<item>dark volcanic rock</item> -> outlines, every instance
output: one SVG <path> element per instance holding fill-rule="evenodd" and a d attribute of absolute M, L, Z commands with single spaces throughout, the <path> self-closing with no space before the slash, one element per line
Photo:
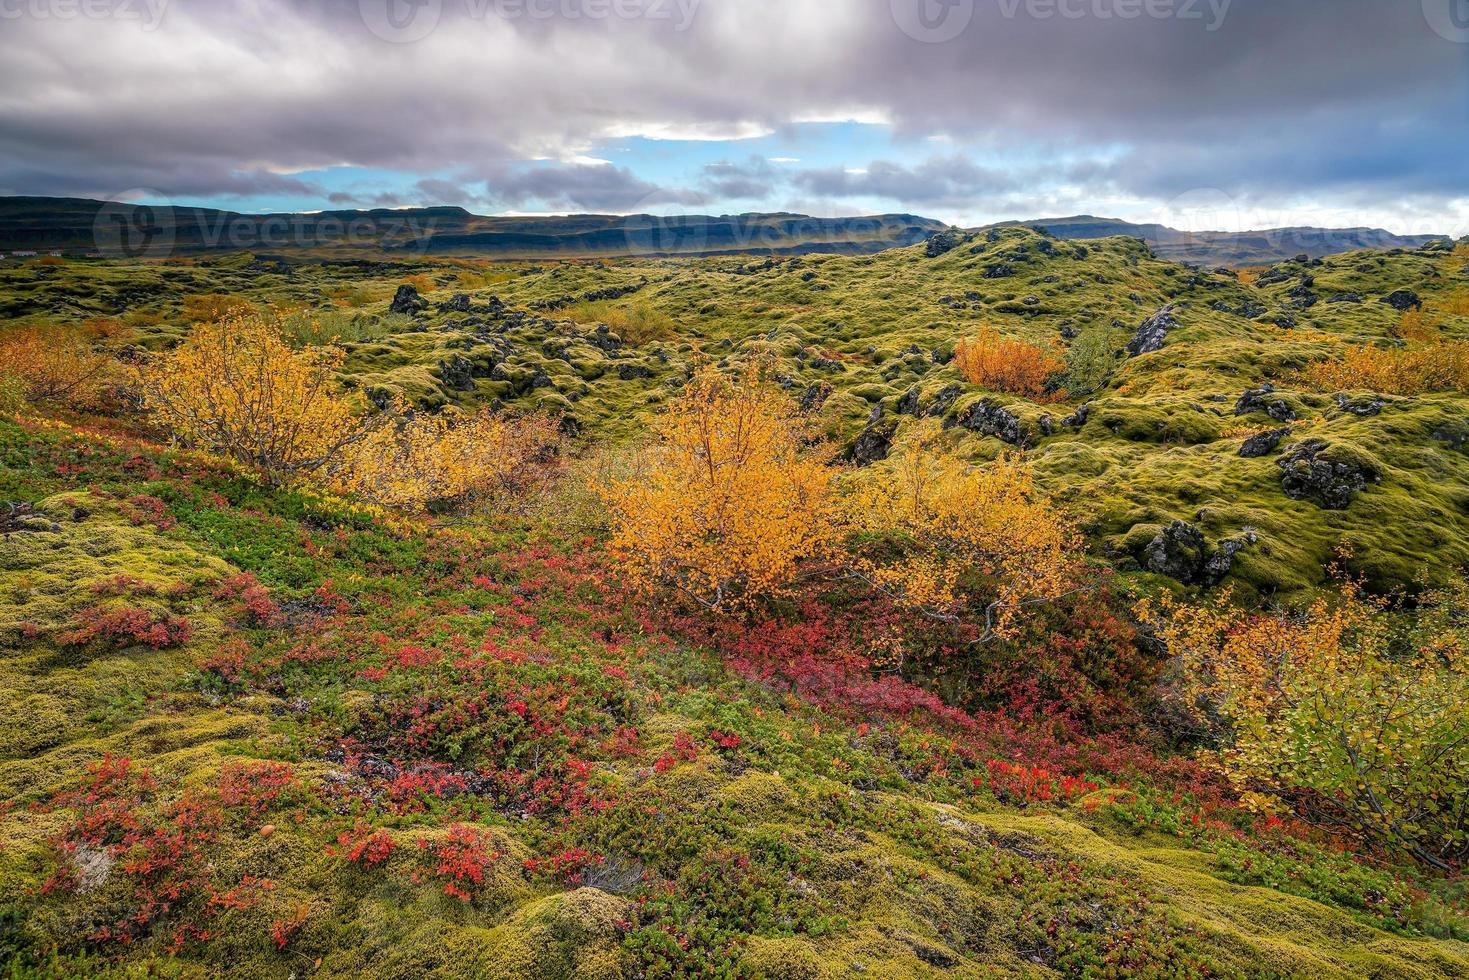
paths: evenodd
<path fill-rule="evenodd" d="M 1350 398 L 1344 394 L 1337 394 L 1336 401 L 1339 409 L 1346 413 L 1362 417 L 1374 417 L 1380 414 L 1386 402 L 1382 399 L 1374 396 L 1364 396 L 1356 398 Z"/>
<path fill-rule="evenodd" d="M 1192 583 L 1197 580 L 1208 557 L 1208 546 L 1203 534 L 1194 525 L 1176 519 L 1158 533 L 1143 549 L 1141 560 L 1144 567 L 1149 571 L 1171 577 L 1185 583 Z"/>
<path fill-rule="evenodd" d="M 886 459 L 891 449 L 893 438 L 897 428 L 897 419 L 880 419 L 871 423 L 854 441 L 848 452 L 849 457 L 857 466 L 865 466 Z"/>
<path fill-rule="evenodd" d="M 619 364 L 617 368 L 617 373 L 620 380 L 627 381 L 650 378 L 653 373 L 646 367 L 640 364 Z"/>
<path fill-rule="evenodd" d="M 1290 435 L 1293 431 L 1289 426 L 1259 433 L 1244 440 L 1239 455 L 1245 458 L 1258 458 L 1268 455 L 1276 450 L 1283 439 Z"/>
<path fill-rule="evenodd" d="M 967 238 L 963 233 L 956 229 L 950 229 L 935 234 L 927 239 L 925 246 L 925 255 L 930 258 L 938 257 L 956 248 L 965 242 Z"/>
<path fill-rule="evenodd" d="M 1175 519 L 1142 548 L 1139 561 L 1148 571 L 1169 576 L 1186 585 L 1212 586 L 1218 584 L 1231 570 L 1235 556 L 1242 550 L 1258 540 L 1257 533 L 1247 528 L 1239 535 L 1221 542 L 1217 549 L 1211 550 L 1202 532 L 1194 525 Z"/>
<path fill-rule="evenodd" d="M 1360 294 L 1347 292 L 1349 293 L 1335 293 L 1325 301 L 1329 304 L 1337 304 L 1342 303 L 1359 304 L 1363 302 L 1363 298 Z"/>
<path fill-rule="evenodd" d="M 390 307 L 391 313 L 413 315 L 428 308 L 428 302 L 421 297 L 414 286 L 407 284 L 399 286 Z"/>
<path fill-rule="evenodd" d="M 1128 342 L 1125 349 L 1130 356 L 1135 356 L 1156 351 L 1162 348 L 1168 332 L 1179 325 L 1173 314 L 1174 306 L 1170 304 L 1161 308 L 1152 316 L 1142 322 L 1132 340 Z"/>
<path fill-rule="evenodd" d="M 439 375 L 444 385 L 452 390 L 469 392 L 475 390 L 474 377 L 474 363 L 462 355 L 455 352 L 448 360 L 439 360 L 438 365 Z"/>
<path fill-rule="evenodd" d="M 809 386 L 801 395 L 799 403 L 803 412 L 814 412 L 820 409 L 831 395 L 833 390 L 830 384 L 822 382 Z"/>
<path fill-rule="evenodd" d="M 1296 415 L 1289 405 L 1281 399 L 1273 396 L 1276 390 L 1272 383 L 1266 382 L 1256 388 L 1246 391 L 1235 404 L 1234 415 L 1244 415 L 1258 411 L 1265 413 L 1278 422 L 1295 421 Z"/>
<path fill-rule="evenodd" d="M 1423 304 L 1418 295 L 1413 290 L 1399 289 L 1382 298 L 1380 302 L 1400 311 L 1421 308 Z"/>
<path fill-rule="evenodd" d="M 1326 509 L 1336 510 L 1345 509 L 1354 497 L 1370 483 L 1378 482 L 1381 475 L 1369 467 L 1346 460 L 1325 458 L 1323 451 L 1328 447 L 1324 440 L 1312 438 L 1297 444 L 1276 461 L 1283 472 L 1282 485 L 1287 497 L 1299 500 L 1310 499 Z"/>
<path fill-rule="evenodd" d="M 924 413 L 929 417 L 940 417 L 946 414 L 953 405 L 963 395 L 964 387 L 958 384 L 950 384 L 939 391 Z"/>
<path fill-rule="evenodd" d="M 1018 417 L 989 399 L 984 399 L 970 406 L 956 421 L 961 427 L 981 434 L 995 437 L 1006 443 L 1022 448 L 1030 448 L 1030 443 L 1024 434 Z"/>

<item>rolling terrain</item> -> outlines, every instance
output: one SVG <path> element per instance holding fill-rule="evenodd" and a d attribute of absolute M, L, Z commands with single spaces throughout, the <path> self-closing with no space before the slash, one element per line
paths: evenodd
<path fill-rule="evenodd" d="M 249 215 L 209 208 L 137 206 L 81 199 L 0 197 L 0 250 L 55 250 L 112 257 L 149 257 L 246 251 L 303 255 L 415 257 L 422 256 L 493 257 L 507 259 L 571 257 L 865 254 L 916 244 L 947 227 L 943 222 L 906 213 L 820 219 L 803 214 L 757 213 L 733 215 L 648 215 L 480 216 L 454 206 Z M 1392 234 L 1381 229 L 1292 227 L 1243 232 L 1181 231 L 1158 224 L 1140 224 L 1088 215 L 1003 223 L 994 227 L 1031 227 L 1070 241 L 1123 236 L 1141 239 L 1161 258 L 1207 266 L 1265 265 L 1301 254 L 1314 258 L 1361 249 L 1416 249 L 1441 236 Z"/>
<path fill-rule="evenodd" d="M 1208 746 L 1169 693 L 1173 668 L 1131 621 L 1129 595 L 1227 587 L 1260 606 L 1313 596 L 1336 555 L 1373 590 L 1422 589 L 1469 563 L 1469 396 L 1458 390 L 1395 395 L 1305 383 L 1301 371 L 1363 343 L 1392 348 L 1409 312 L 1431 314 L 1443 342 L 1469 339 L 1469 247 L 1448 243 L 1284 261 L 1254 276 L 1181 266 L 1127 237 L 1071 242 L 1025 227 L 941 234 L 878 254 L 481 261 L 247 253 L 0 265 L 0 317 L 11 327 L 72 325 L 112 339 L 123 361 L 175 348 L 196 324 L 245 305 L 286 311 L 298 342 L 338 347 L 337 379 L 362 406 L 535 410 L 557 418 L 573 483 L 525 512 L 402 515 L 301 482 L 273 486 L 236 461 L 179 448 L 126 412 L 13 409 L 0 419 L 0 832 L 0 959 L 14 976 L 723 977 L 1456 977 L 1469 971 L 1463 883 L 1255 804 L 1192 753 Z M 702 363 L 728 369 L 760 359 L 844 465 L 860 472 L 923 433 L 976 463 L 1023 451 L 1041 485 L 1080 526 L 1096 590 L 1055 603 L 1021 637 L 977 651 L 951 649 L 948 633 L 839 584 L 737 617 L 702 616 L 628 591 L 588 509 L 605 447 L 634 446 Z M 1063 359 L 1063 376 L 1030 398 L 982 387 L 958 372 L 955 345 L 988 327 Z M 925 677 L 879 656 L 896 635 L 953 671 Z"/>

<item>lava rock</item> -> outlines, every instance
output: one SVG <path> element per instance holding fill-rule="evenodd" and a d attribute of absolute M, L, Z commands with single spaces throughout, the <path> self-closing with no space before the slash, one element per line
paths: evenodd
<path fill-rule="evenodd" d="M 964 387 L 958 384 L 951 384 L 940 390 L 928 407 L 925 413 L 928 417 L 939 417 L 946 415 L 955 402 L 963 395 Z"/>
<path fill-rule="evenodd" d="M 471 308 L 471 301 L 468 293 L 456 293 L 447 302 L 440 304 L 438 308 L 440 312 L 470 312 Z"/>
<path fill-rule="evenodd" d="M 1025 436 L 1018 417 L 990 399 L 984 399 L 970 406 L 957 421 L 960 426 L 968 430 L 997 438 L 1004 442 L 1022 448 L 1031 448 L 1030 442 Z"/>
<path fill-rule="evenodd" d="M 858 466 L 866 466 L 886 459 L 890 453 L 893 440 L 898 424 L 896 419 L 880 419 L 871 423 L 854 441 L 848 451 L 848 458 Z"/>
<path fill-rule="evenodd" d="M 803 393 L 799 401 L 801 410 L 808 413 L 818 411 L 830 396 L 833 390 L 830 384 L 823 382 L 808 387 Z"/>
<path fill-rule="evenodd" d="M 1343 412 L 1361 417 L 1374 417 L 1380 414 L 1386 402 L 1382 399 L 1374 396 L 1364 396 L 1356 398 L 1350 398 L 1344 394 L 1337 394 L 1336 401 L 1339 409 Z"/>
<path fill-rule="evenodd" d="M 1259 539 L 1256 532 L 1247 528 L 1239 535 L 1221 543 L 1217 549 L 1210 548 L 1202 532 L 1191 523 L 1175 519 L 1143 546 L 1138 557 L 1140 564 L 1150 572 L 1169 576 L 1183 584 L 1210 587 L 1218 584 L 1232 569 L 1234 559 L 1239 552 Z"/>
<path fill-rule="evenodd" d="M 934 258 L 942 255 L 958 247 L 968 239 L 962 233 L 956 229 L 949 229 L 945 231 L 939 232 L 928 238 L 925 244 L 925 255 L 929 258 Z"/>
<path fill-rule="evenodd" d="M 1247 437 L 1241 447 L 1239 455 L 1244 458 L 1257 458 L 1265 456 L 1275 451 L 1283 440 L 1291 434 L 1293 430 L 1289 427 L 1283 427 Z"/>
<path fill-rule="evenodd" d="M 429 305 L 427 301 L 422 298 L 414 286 L 407 283 L 399 286 L 390 306 L 390 313 L 413 315 L 427 309 Z"/>
<path fill-rule="evenodd" d="M 1170 304 L 1161 308 L 1152 316 L 1142 322 L 1132 340 L 1128 342 L 1125 348 L 1129 356 L 1135 356 L 1160 350 L 1163 346 L 1168 332 L 1179 325 L 1177 320 L 1173 315 L 1174 306 Z"/>
<path fill-rule="evenodd" d="M 1324 440 L 1312 438 L 1299 443 L 1275 462 L 1283 470 L 1282 483 L 1285 494 L 1292 499 L 1313 501 L 1325 509 L 1334 510 L 1345 509 L 1356 495 L 1370 483 L 1377 483 L 1381 476 L 1372 469 L 1349 461 L 1328 459 L 1321 454 L 1328 447 Z"/>
<path fill-rule="evenodd" d="M 1399 289 L 1382 298 L 1380 302 L 1402 312 L 1412 309 L 1422 309 L 1422 300 L 1413 290 Z"/>
<path fill-rule="evenodd" d="M 1265 413 L 1278 422 L 1292 421 L 1296 419 L 1296 414 L 1287 403 L 1278 398 L 1270 397 L 1277 391 L 1271 383 L 1267 382 L 1256 388 L 1246 391 L 1235 404 L 1234 414 L 1238 416 L 1260 411 Z"/>
<path fill-rule="evenodd" d="M 1183 583 L 1191 584 L 1197 581 L 1209 556 L 1208 546 L 1204 536 L 1195 526 L 1180 520 L 1174 520 L 1164 528 L 1143 548 L 1141 562 L 1148 571 L 1169 576 Z"/>
<path fill-rule="evenodd" d="M 448 359 L 438 361 L 438 369 L 440 378 L 444 385 L 452 390 L 466 392 L 475 390 L 474 375 L 474 363 L 463 355 L 455 353 Z"/>
<path fill-rule="evenodd" d="M 653 374 L 648 368 L 640 364 L 619 364 L 617 368 L 617 373 L 620 380 L 625 381 L 629 381 L 650 378 Z"/>

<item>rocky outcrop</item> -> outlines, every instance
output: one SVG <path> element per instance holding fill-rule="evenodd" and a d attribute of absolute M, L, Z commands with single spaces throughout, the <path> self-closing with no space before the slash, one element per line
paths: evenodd
<path fill-rule="evenodd" d="M 1217 549 L 1211 549 L 1201 530 L 1187 522 L 1175 519 L 1143 546 L 1138 558 L 1143 567 L 1151 572 L 1169 576 L 1186 585 L 1214 586 L 1230 572 L 1235 557 L 1240 551 L 1259 540 L 1257 534 L 1248 528 L 1238 536 L 1221 542 Z"/>
<path fill-rule="evenodd" d="M 1031 442 L 1025 435 L 1018 417 L 990 399 L 983 399 L 968 407 L 957 420 L 957 424 L 970 431 L 997 438 L 1006 443 L 1022 448 L 1031 448 Z"/>
<path fill-rule="evenodd" d="M 1134 337 L 1128 343 L 1125 348 L 1128 356 L 1135 356 L 1160 350 L 1163 346 L 1168 333 L 1179 325 L 1173 314 L 1174 306 L 1170 304 L 1164 306 L 1140 325 Z"/>
<path fill-rule="evenodd" d="M 848 458 L 857 466 L 866 466 L 886 459 L 889 455 L 898 424 L 896 419 L 878 419 L 869 424 L 856 438 L 848 451 Z"/>
<path fill-rule="evenodd" d="M 469 392 L 475 390 L 474 375 L 474 363 L 463 355 L 456 353 L 449 358 L 438 362 L 439 377 L 445 387 L 455 391 Z"/>
<path fill-rule="evenodd" d="M 809 386 L 802 394 L 799 401 L 801 410 L 808 413 L 818 411 L 825 403 L 832 393 L 833 389 L 830 384 L 823 382 Z"/>
<path fill-rule="evenodd" d="M 1273 384 L 1266 382 L 1257 387 L 1246 391 L 1236 403 L 1234 411 L 1236 416 L 1262 412 L 1278 422 L 1292 421 L 1296 419 L 1296 414 L 1289 404 L 1275 395 L 1276 389 Z"/>
<path fill-rule="evenodd" d="M 1293 430 L 1288 426 L 1252 435 L 1243 441 L 1239 454 L 1242 458 L 1257 458 L 1265 456 L 1275 451 L 1283 440 L 1291 434 Z"/>
<path fill-rule="evenodd" d="M 427 301 L 422 298 L 414 286 L 407 284 L 403 284 L 398 287 L 390 306 L 390 312 L 397 314 L 413 315 L 427 309 L 429 305 Z"/>
<path fill-rule="evenodd" d="M 1292 499 L 1313 501 L 1325 509 L 1339 510 L 1347 508 L 1354 497 L 1370 483 L 1380 482 L 1380 473 L 1364 463 L 1326 455 L 1327 444 L 1324 440 L 1312 438 L 1297 444 L 1276 461 L 1282 472 L 1282 484 L 1285 494 Z"/>
<path fill-rule="evenodd" d="M 1368 395 L 1351 398 L 1344 394 L 1337 394 L 1336 399 L 1337 406 L 1342 412 L 1360 417 L 1374 417 L 1380 414 L 1385 402 L 1382 398 L 1372 395 Z"/>
<path fill-rule="evenodd" d="M 1404 312 L 1411 309 L 1422 309 L 1422 301 L 1415 291 L 1404 289 L 1399 289 L 1383 297 L 1380 302 L 1390 306 L 1397 310 Z"/>
<path fill-rule="evenodd" d="M 942 255 L 962 245 L 968 238 L 957 229 L 949 229 L 945 231 L 939 232 L 928 238 L 925 244 L 925 255 L 929 258 L 934 258 Z"/>

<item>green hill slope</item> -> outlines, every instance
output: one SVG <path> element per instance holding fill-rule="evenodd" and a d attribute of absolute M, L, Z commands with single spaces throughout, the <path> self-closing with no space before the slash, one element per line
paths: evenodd
<path fill-rule="evenodd" d="M 1437 888 L 1280 832 L 1228 805 L 1188 768 L 1153 767 L 1123 738 L 1064 747 L 1035 732 L 992 730 L 892 680 L 791 673 L 784 653 L 766 670 L 659 626 L 617 592 L 593 544 L 510 526 L 421 527 L 313 495 L 264 491 L 229 468 L 91 427 L 37 419 L 0 423 L 0 497 L 30 502 L 0 538 L 0 657 L 7 721 L 1 730 L 0 951 L 14 976 L 726 977 L 1149 976 L 1451 977 L 1469 972 L 1469 934 Z M 827 641 L 809 620 L 786 641 L 807 651 Z"/>
<path fill-rule="evenodd" d="M 1446 339 L 1469 337 L 1469 320 L 1452 300 L 1469 292 L 1466 258 L 1445 248 L 1354 253 L 1278 265 L 1253 283 L 1156 259 L 1134 238 L 1072 244 L 1014 227 L 952 240 L 947 251 L 924 245 L 866 256 L 586 262 L 495 268 L 377 262 L 291 263 L 240 256 L 191 264 L 106 263 L 0 269 L 0 312 L 14 318 L 132 316 L 149 344 L 178 336 L 180 303 L 188 295 L 219 292 L 320 311 L 323 334 L 343 337 L 346 380 L 378 402 L 398 391 L 428 407 L 490 403 L 555 411 L 587 438 L 631 436 L 682 382 L 694 360 L 772 353 L 781 382 L 813 409 L 828 436 L 869 456 L 929 416 L 977 458 L 1023 447 L 1035 460 L 1043 483 L 1076 510 L 1097 553 L 1124 569 L 1166 573 L 1194 584 L 1228 580 L 1260 594 L 1291 593 L 1318 583 L 1331 556 L 1344 545 L 1372 584 L 1386 590 L 1469 563 L 1469 398 L 1453 393 L 1402 396 L 1307 390 L 1294 377 L 1310 361 L 1338 356 L 1351 344 L 1389 344 L 1402 313 L 1386 299 L 1405 291 L 1441 319 Z M 949 361 L 956 342 L 985 325 L 1061 352 L 1073 360 L 1072 394 L 1045 404 L 968 385 Z M 1345 500 L 1323 487 L 1286 487 L 1287 469 L 1301 452 L 1347 469 Z M 428 276 L 413 314 L 390 314 L 388 299 L 406 275 Z M 1285 428 L 1276 447 L 1242 456 L 1246 436 Z M 1154 327 L 1159 350 L 1128 354 L 1143 325 Z M 649 320 L 626 340 L 600 321 L 627 323 L 630 312 Z"/>

